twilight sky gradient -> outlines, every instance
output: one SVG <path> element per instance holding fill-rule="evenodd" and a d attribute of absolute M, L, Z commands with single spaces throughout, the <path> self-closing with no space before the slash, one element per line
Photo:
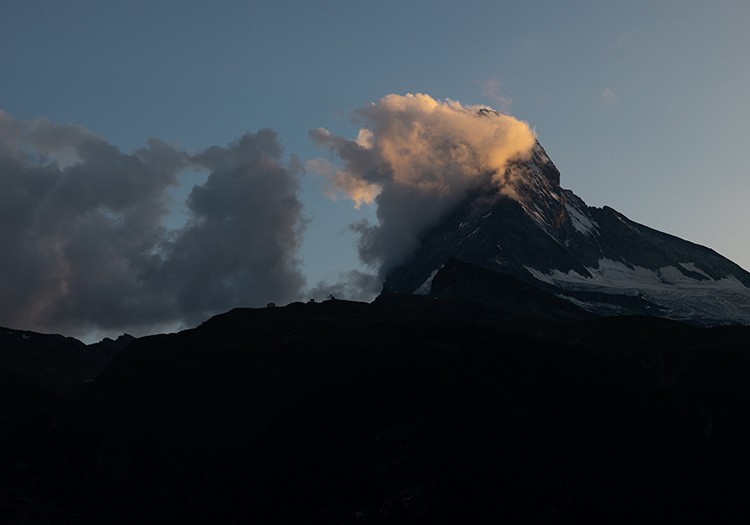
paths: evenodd
<path fill-rule="evenodd" d="M 746 1 L 463 1 L 320 1 L 117 2 L 8 0 L 0 10 L 0 108 L 6 112 L 4 133 L 40 151 L 56 132 L 87 146 L 90 155 L 80 171 L 94 178 L 101 163 L 139 162 L 130 190 L 132 201 L 89 207 L 85 225 L 72 215 L 85 206 L 65 192 L 65 151 L 50 153 L 60 161 L 59 172 L 44 175 L 57 190 L 31 192 L 24 182 L 35 171 L 9 153 L 0 184 L 18 183 L 30 200 L 14 217 L 45 199 L 56 203 L 53 212 L 39 205 L 51 223 L 74 221 L 78 241 L 88 235 L 127 235 L 129 260 L 108 252 L 123 275 L 111 288 L 137 295 L 145 289 L 154 294 L 136 305 L 155 320 L 150 325 L 131 313 L 95 314 L 104 307 L 87 295 L 34 323 L 6 312 L 23 299 L 20 287 L 1 285 L 0 324 L 94 338 L 127 330 L 136 333 L 194 322 L 214 311 L 303 298 L 333 290 L 346 294 L 352 282 L 366 283 L 373 271 L 359 264 L 353 222 L 376 221 L 373 205 L 354 206 L 347 198 L 330 199 L 328 182 L 308 166 L 340 162 L 309 133 L 323 127 L 334 136 L 355 139 L 360 125 L 352 122 L 354 111 L 389 94 L 426 93 L 439 100 L 453 99 L 465 105 L 486 104 L 529 123 L 561 173 L 561 182 L 593 206 L 609 205 L 636 221 L 710 247 L 750 270 L 750 100 L 750 4 Z M 229 251 L 236 238 L 222 237 L 228 231 L 257 239 L 262 224 L 299 224 L 278 234 L 283 246 L 302 246 L 263 260 L 252 243 L 225 267 L 194 251 L 212 239 L 214 259 Z M 286 206 L 283 216 L 261 213 L 226 223 L 226 210 L 241 210 L 259 192 L 253 173 L 280 174 L 281 183 L 264 182 L 263 191 Z M 259 285 L 241 275 L 243 267 L 259 268 L 270 261 L 280 268 L 278 298 L 256 293 Z M 6 217 L 0 236 L 11 247 L 11 239 L 53 239 L 50 227 L 20 222 L 15 231 Z M 2 280 L 17 282 L 25 261 L 40 257 L 40 248 L 23 245 L 30 250 L 0 257 Z M 223 276 L 204 290 L 197 283 L 201 270 Z M 148 190 L 143 206 L 138 188 L 157 175 L 160 184 Z M 125 209 L 116 229 L 102 229 L 99 221 L 111 218 Z M 151 236 L 136 254 L 132 249 L 139 230 Z M 10 204 L 25 202 L 8 195 L 0 215 L 11 217 Z M 137 265 L 143 280 L 134 284 L 124 274 Z M 191 216 L 193 221 L 171 236 L 158 227 L 178 228 Z M 167 254 L 159 262 L 148 258 L 157 248 Z M 80 241 L 81 260 L 93 249 Z M 31 301 L 29 313 L 50 306 Z M 171 309 L 175 312 L 161 318 L 152 313 Z M 50 286 L 36 279 L 28 289 Z M 121 181 L 112 170 L 105 175 Z"/>

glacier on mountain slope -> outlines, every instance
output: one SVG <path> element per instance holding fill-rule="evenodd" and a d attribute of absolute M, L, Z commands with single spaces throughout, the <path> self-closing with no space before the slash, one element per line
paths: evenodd
<path fill-rule="evenodd" d="M 724 324 L 728 321 L 743 324 L 750 324 L 750 290 L 733 275 L 715 280 L 691 262 L 679 263 L 685 270 L 700 275 L 700 279 L 693 278 L 674 266 L 665 266 L 655 270 L 637 266 L 630 266 L 618 261 L 602 258 L 596 267 L 585 267 L 591 277 L 585 277 L 572 270 L 565 273 L 555 269 L 545 273 L 526 265 L 527 271 L 537 280 L 556 287 L 559 291 L 558 295 L 590 311 L 601 313 L 619 313 L 612 302 L 583 300 L 569 295 L 564 292 L 595 292 L 604 294 L 639 297 L 660 307 L 659 315 L 672 319 L 700 321 L 704 324 Z"/>

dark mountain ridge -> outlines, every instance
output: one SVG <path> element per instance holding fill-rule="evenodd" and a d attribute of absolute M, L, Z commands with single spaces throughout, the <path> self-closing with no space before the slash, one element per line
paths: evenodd
<path fill-rule="evenodd" d="M 247 523 L 454 523 L 458 521 L 604 519 L 619 521 L 714 519 L 722 522 L 747 516 L 746 444 L 750 438 L 750 354 L 750 327 L 701 328 L 655 317 L 600 317 L 515 278 L 452 259 L 433 279 L 431 295 L 383 295 L 370 304 L 338 300 L 261 309 L 235 309 L 181 333 L 138 338 L 112 358 L 104 371 L 55 416 L 56 425 L 43 427 L 32 443 L 17 449 L 17 457 L 36 458 L 17 472 L 41 480 L 27 486 L 22 505 L 15 489 L 3 486 L 3 521 L 86 523 L 178 520 Z"/>
<path fill-rule="evenodd" d="M 49 476 L 49 442 L 60 414 L 102 371 L 113 356 L 135 338 L 124 334 L 115 341 L 107 339 L 95 344 L 87 345 L 76 339 L 55 334 L 41 334 L 29 331 L 0 328 L 0 523 L 27 522 L 26 517 L 39 513 L 43 522 L 51 516 L 52 508 L 48 500 L 40 497 L 40 480 Z"/>

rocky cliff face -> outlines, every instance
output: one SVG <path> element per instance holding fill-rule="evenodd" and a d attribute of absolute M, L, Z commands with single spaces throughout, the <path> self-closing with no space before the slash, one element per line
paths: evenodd
<path fill-rule="evenodd" d="M 610 207 L 597 208 L 589 206 L 572 192 L 559 186 L 560 173 L 538 143 L 529 161 L 512 164 L 505 175 L 508 190 L 500 194 L 490 189 L 474 192 L 444 217 L 441 222 L 423 235 L 420 245 L 409 260 L 388 275 L 383 289 L 385 293 L 429 293 L 431 278 L 451 257 L 514 276 L 558 295 L 590 311 L 603 314 L 648 314 L 706 324 L 750 324 L 750 273 L 710 249 L 636 223 Z"/>

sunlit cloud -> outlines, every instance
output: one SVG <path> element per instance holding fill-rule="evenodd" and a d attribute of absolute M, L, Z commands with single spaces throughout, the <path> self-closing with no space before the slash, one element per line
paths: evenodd
<path fill-rule="evenodd" d="M 326 159 L 318 158 L 307 160 L 305 165 L 306 169 L 323 177 L 327 180 L 328 184 L 325 190 L 325 194 L 331 199 L 336 200 L 338 195 L 342 194 L 354 201 L 355 208 L 359 208 L 363 204 L 372 203 L 380 191 L 380 187 L 356 177 L 345 171 L 338 168 Z"/>
<path fill-rule="evenodd" d="M 346 139 L 319 128 L 310 132 L 314 141 L 333 152 L 341 161 L 340 169 L 320 159 L 310 166 L 325 176 L 334 190 L 351 198 L 357 207 L 363 203 L 374 203 L 377 207 L 378 224 L 358 223 L 352 227 L 359 236 L 359 254 L 362 261 L 383 273 L 409 255 L 418 243 L 419 236 L 472 189 L 493 184 L 498 193 L 513 194 L 513 176 L 506 172 L 509 161 L 527 156 L 537 140 L 528 124 L 484 106 L 465 106 L 453 100 L 440 101 L 424 94 L 402 95 L 387 95 L 378 101 L 356 111 L 357 118 L 363 126 L 355 139 Z"/>

